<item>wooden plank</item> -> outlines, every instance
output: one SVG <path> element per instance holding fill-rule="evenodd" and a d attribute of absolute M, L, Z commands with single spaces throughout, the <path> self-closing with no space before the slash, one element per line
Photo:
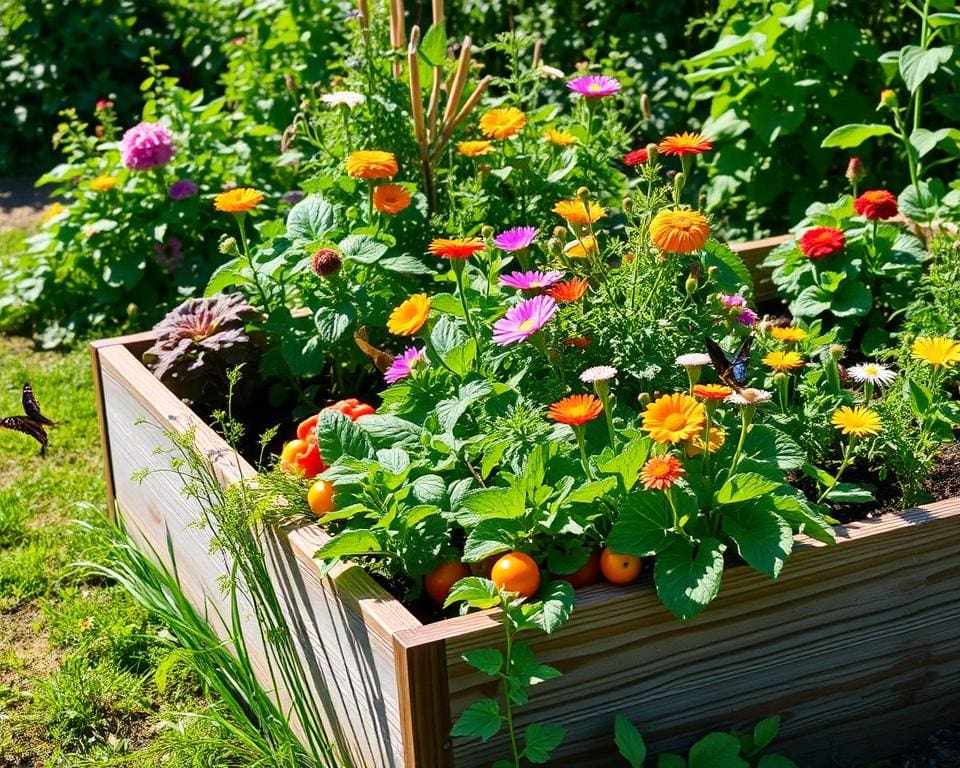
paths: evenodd
<path fill-rule="evenodd" d="M 773 249 L 791 240 L 792 235 L 780 235 L 742 243 L 731 244 L 731 249 L 741 257 L 754 278 L 754 297 L 756 302 L 763 302 L 777 299 L 776 287 L 772 281 L 770 272 L 760 267 L 761 263 Z"/>
<path fill-rule="evenodd" d="M 447 689 L 447 657 L 444 640 L 438 640 L 426 643 L 418 643 L 415 630 L 403 630 L 394 635 L 394 643 L 401 717 L 403 724 L 404 768 L 453 768 L 453 756 L 449 734 L 451 727 L 450 709 L 444 693 Z"/>
<path fill-rule="evenodd" d="M 837 547 L 808 547 L 791 558 L 778 582 L 743 567 L 727 571 L 719 599 L 702 615 L 684 625 L 659 605 L 649 577 L 627 591 L 608 586 L 584 590 L 570 623 L 553 636 L 530 635 L 526 638 L 543 661 L 560 669 L 565 676 L 534 688 L 530 704 L 520 710 L 520 727 L 529 722 L 556 722 L 568 727 L 568 738 L 557 753 L 559 766 L 619 766 L 612 743 L 614 716 L 622 713 L 639 726 L 653 751 L 679 750 L 712 729 L 747 726 L 770 714 L 784 717 L 779 750 L 802 764 L 863 763 L 894 754 L 928 732 L 931 724 L 960 718 L 960 561 L 955 552 L 960 533 L 960 499 L 844 527 Z M 502 644 L 497 613 L 453 619 L 414 632 L 420 642 L 445 635 L 451 715 L 453 719 L 478 697 L 495 691 L 489 680 L 461 661 L 463 651 Z M 503 753 L 505 742 L 454 741 L 456 767 L 484 766 Z"/>

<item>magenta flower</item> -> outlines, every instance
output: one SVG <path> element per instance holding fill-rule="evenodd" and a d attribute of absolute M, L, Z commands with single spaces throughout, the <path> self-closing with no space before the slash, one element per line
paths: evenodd
<path fill-rule="evenodd" d="M 533 227 L 516 227 L 507 230 L 497 235 L 493 240 L 494 246 L 506 252 L 515 252 L 529 247 L 534 240 L 538 232 L 537 228 Z"/>
<path fill-rule="evenodd" d="M 411 376 L 416 365 L 426 364 L 427 360 L 424 349 L 419 349 L 415 347 L 411 347 L 395 358 L 393 362 L 383 376 L 388 384 L 392 384 Z"/>
<path fill-rule="evenodd" d="M 545 295 L 539 295 L 533 298 L 525 300 L 508 310 L 505 316 L 496 322 L 493 327 L 493 343 L 500 345 L 507 345 L 524 341 L 544 326 L 553 317 L 557 310 L 557 305 L 554 299 Z"/>
<path fill-rule="evenodd" d="M 620 83 L 612 77 L 600 75 L 589 75 L 576 78 L 566 83 L 567 87 L 572 91 L 581 95 L 586 98 L 601 98 L 613 95 L 619 92 L 621 88 Z"/>
<path fill-rule="evenodd" d="M 754 311 L 748 308 L 744 308 L 738 316 L 737 321 L 744 326 L 751 327 L 758 321 L 758 315 Z"/>
<path fill-rule="evenodd" d="M 198 190 L 198 186 L 193 181 L 186 179 L 180 179 L 171 184 L 168 190 L 168 195 L 170 199 L 178 201 L 188 198 L 197 194 Z"/>
<path fill-rule="evenodd" d="M 738 307 L 746 307 L 746 299 L 742 296 L 738 294 L 730 295 L 724 294 L 720 294 L 720 299 L 724 306 L 729 308 Z"/>
<path fill-rule="evenodd" d="M 531 290 L 548 287 L 562 280 L 564 276 L 563 272 L 557 271 L 544 272 L 538 271 L 533 271 L 523 272 L 515 271 L 507 275 L 501 275 L 499 279 L 500 284 L 505 286 L 523 290 Z"/>
<path fill-rule="evenodd" d="M 127 130 L 119 143 L 123 163 L 128 169 L 137 171 L 146 170 L 165 165 L 174 155 L 176 151 L 173 141 L 172 135 L 167 127 L 159 123 L 149 123 L 143 122 Z"/>

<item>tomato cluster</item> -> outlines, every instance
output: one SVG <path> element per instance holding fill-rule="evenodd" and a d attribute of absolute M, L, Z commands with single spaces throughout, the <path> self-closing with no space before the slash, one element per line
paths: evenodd
<path fill-rule="evenodd" d="M 362 402 L 355 398 L 341 400 L 326 407 L 316 414 L 300 422 L 296 431 L 296 438 L 286 443 L 281 451 L 281 468 L 286 472 L 293 473 L 308 479 L 314 477 L 328 468 L 322 457 L 317 440 L 316 430 L 322 411 L 332 411 L 341 413 L 354 421 L 366 415 L 375 414 L 375 409 L 370 405 Z"/>

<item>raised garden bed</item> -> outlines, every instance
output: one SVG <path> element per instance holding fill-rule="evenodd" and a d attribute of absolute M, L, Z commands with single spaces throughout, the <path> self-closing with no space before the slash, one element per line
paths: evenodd
<path fill-rule="evenodd" d="M 897 752 L 930 730 L 931 724 L 960 718 L 960 562 L 960 498 L 841 526 L 836 547 L 802 546 L 775 582 L 745 567 L 728 570 L 720 597 L 706 612 L 688 623 L 678 623 L 658 601 L 648 578 L 630 587 L 596 586 L 580 591 L 574 616 L 556 635 L 529 637 L 539 659 L 563 671 L 562 677 L 538 686 L 518 721 L 561 722 L 569 731 L 554 764 L 576 766 L 623 765 L 612 747 L 613 716 L 623 714 L 641 729 L 653 751 L 677 748 L 713 729 L 747 725 L 776 712 L 784 717 L 778 751 L 803 764 L 862 763 Z M 272 534 L 265 546 L 303 660 L 328 728 L 356 767 L 419 766 L 425 768 L 485 766 L 502 753 L 501 744 L 449 739 L 450 723 L 479 695 L 491 695 L 490 681 L 461 660 L 462 651 L 498 644 L 501 634 L 495 610 L 424 625 L 359 567 L 338 567 L 322 580 L 312 555 L 326 537 L 320 528 L 311 526 Z M 132 476 L 144 469 L 167 469 L 168 459 L 155 451 L 169 446 L 163 431 L 195 428 L 198 447 L 212 459 L 224 485 L 256 471 L 140 364 L 149 333 L 92 344 L 110 508 L 118 511 L 132 536 L 165 555 L 170 544 L 186 594 L 214 618 L 229 612 L 218 582 L 224 571 L 222 559 L 210 553 L 211 532 L 194 525 L 202 513 L 195 501 L 184 498 L 176 474 L 152 473 L 141 483 Z M 752 267 L 779 238 L 738 247 Z M 251 655 L 268 683 L 265 655 L 250 631 Z"/>

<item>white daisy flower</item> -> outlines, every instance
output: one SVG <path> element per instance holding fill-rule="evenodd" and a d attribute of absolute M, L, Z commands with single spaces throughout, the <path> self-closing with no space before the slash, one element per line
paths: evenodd
<path fill-rule="evenodd" d="M 897 374 L 894 370 L 877 363 L 865 363 L 848 367 L 846 371 L 850 378 L 859 383 L 869 383 L 882 386 L 888 385 L 896 378 Z"/>
<path fill-rule="evenodd" d="M 745 388 L 734 392 L 726 398 L 726 402 L 743 407 L 760 404 L 771 400 L 772 396 L 771 392 L 765 390 L 753 388 Z"/>
<path fill-rule="evenodd" d="M 321 101 L 329 106 L 333 107 L 344 106 L 350 109 L 365 103 L 365 95 L 351 91 L 339 91 L 334 93 L 325 94 L 320 97 Z"/>
<path fill-rule="evenodd" d="M 582 372 L 580 376 L 581 381 L 585 383 L 593 383 L 603 381 L 607 381 L 613 379 L 618 373 L 617 369 L 611 366 L 596 366 L 587 369 Z"/>
<path fill-rule="evenodd" d="M 674 362 L 678 365 L 686 368 L 697 367 L 701 367 L 710 364 L 711 361 L 709 355 L 702 353 L 689 353 L 678 356 Z"/>

